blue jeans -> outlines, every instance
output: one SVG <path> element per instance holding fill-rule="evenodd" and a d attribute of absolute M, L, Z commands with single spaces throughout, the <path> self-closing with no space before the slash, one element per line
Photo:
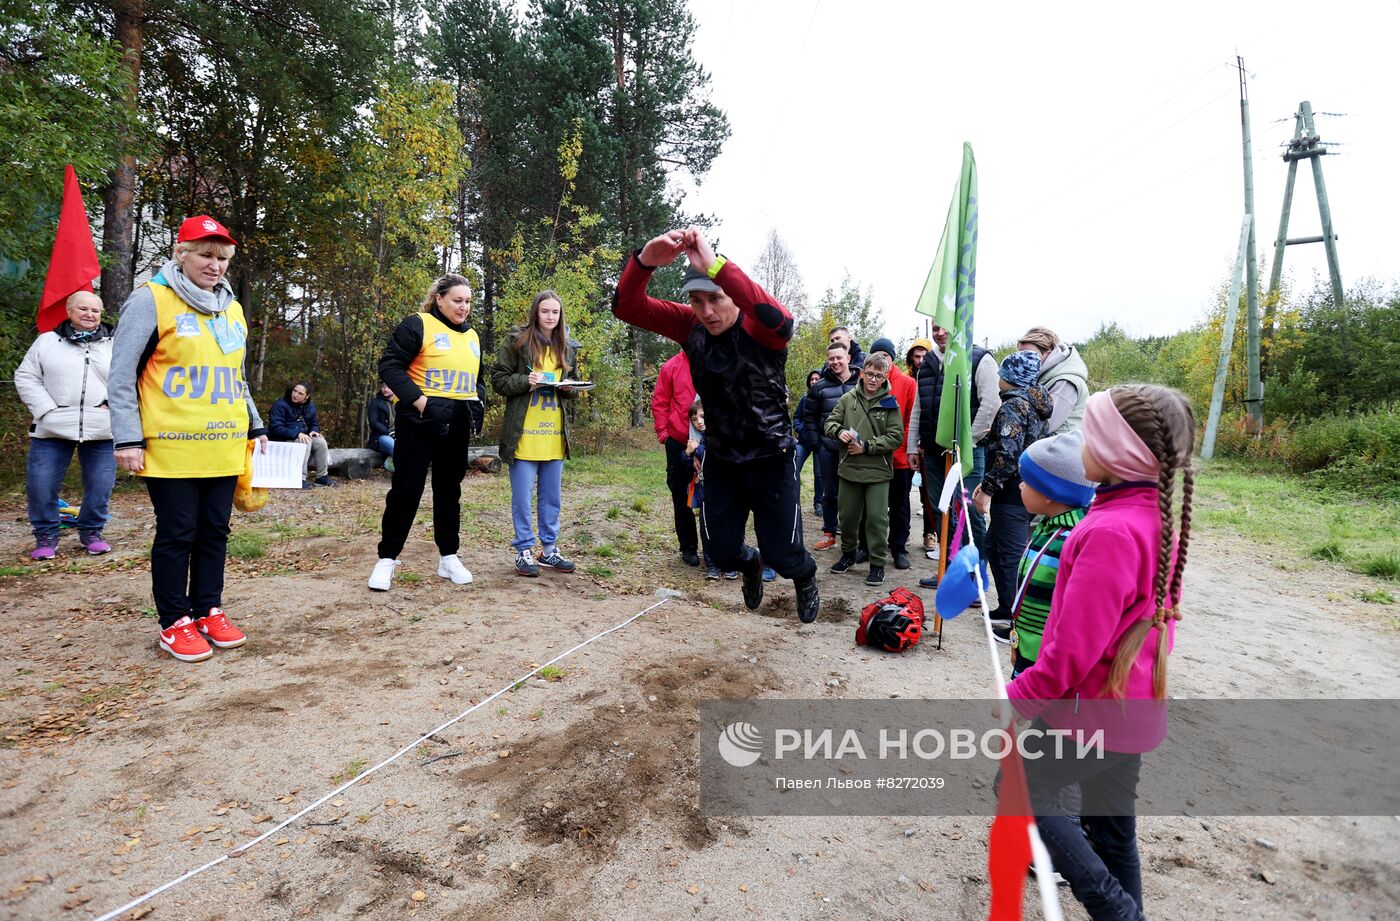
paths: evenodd
<path fill-rule="evenodd" d="M 109 502 L 115 479 L 116 466 L 112 440 L 78 442 L 54 438 L 31 438 L 27 462 L 26 488 L 29 520 L 35 537 L 58 536 L 60 528 L 58 499 L 75 447 L 78 452 L 83 490 L 78 526 L 80 532 L 100 532 L 109 520 Z"/>
<path fill-rule="evenodd" d="M 394 437 L 386 435 L 381 435 L 374 439 L 373 447 L 380 453 L 388 457 L 392 457 L 394 453 Z"/>
<path fill-rule="evenodd" d="M 799 443 L 796 449 L 797 466 L 799 482 L 801 478 L 801 474 L 808 457 L 813 457 L 814 481 L 814 504 L 821 505 L 824 500 L 824 490 L 822 472 L 819 459 L 815 457 L 816 449 L 812 449 Z"/>
<path fill-rule="evenodd" d="M 521 460 L 517 458 L 510 463 L 509 470 L 512 497 L 511 502 L 515 539 L 511 546 L 517 551 L 533 548 L 536 542 L 536 534 L 532 523 L 531 502 L 537 496 L 538 538 L 546 552 L 555 548 L 558 537 L 564 460 L 542 461 Z"/>
<path fill-rule="evenodd" d="M 1054 757 L 1053 747 L 1042 737 L 1026 737 L 1026 753 L 1042 755 L 1025 760 L 1025 770 L 1031 804 L 1041 836 L 1057 871 L 1065 877 L 1073 893 L 1094 921 L 1145 921 L 1142 905 L 1141 868 L 1136 836 L 1135 803 L 1142 755 L 1105 751 L 1102 758 Z M 1032 725 L 1043 732 L 1049 727 L 1038 718 Z M 1080 799 L 1065 795 L 1077 783 Z M 1074 814 L 1076 805 L 1083 817 Z"/>
<path fill-rule="evenodd" d="M 968 495 L 969 518 L 972 542 L 977 548 L 980 556 L 985 560 L 987 551 L 986 542 L 987 525 L 985 519 L 971 503 L 971 493 L 980 485 L 985 473 L 986 448 L 978 447 L 973 450 L 973 463 L 971 471 L 963 479 L 963 489 Z M 944 466 L 944 456 L 940 453 L 931 455 L 925 450 L 923 478 L 933 510 L 933 533 L 938 536 L 941 532 L 941 516 L 937 509 L 936 504 L 941 494 L 945 479 Z M 960 503 L 959 493 L 955 491 L 950 509 Z M 948 536 L 950 543 L 953 535 L 950 518 L 950 530 Z"/>

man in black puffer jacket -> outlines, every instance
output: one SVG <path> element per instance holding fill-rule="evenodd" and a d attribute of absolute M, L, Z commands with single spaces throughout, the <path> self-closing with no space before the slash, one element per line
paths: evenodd
<path fill-rule="evenodd" d="M 838 482 L 837 472 L 840 442 L 823 434 L 824 423 L 841 397 L 856 387 L 860 375 L 849 367 L 849 354 L 843 342 L 833 341 L 827 350 L 828 362 L 819 381 L 809 389 L 804 408 L 806 415 L 803 425 L 820 434 L 820 441 L 816 453 L 816 461 L 826 487 L 822 509 L 823 538 L 814 545 L 815 550 L 827 550 L 835 545 L 838 528 Z"/>
<path fill-rule="evenodd" d="M 742 573 L 744 602 L 751 611 L 759 608 L 763 594 L 762 568 L 765 564 L 795 583 L 799 618 L 805 623 L 815 621 L 819 607 L 815 562 L 803 546 L 792 426 L 788 411 L 785 365 L 794 322 L 790 313 L 732 262 L 716 256 L 699 228 L 670 231 L 653 239 L 628 260 L 618 284 L 612 310 L 619 319 L 678 341 L 688 357 L 692 381 L 706 413 L 705 495 L 701 518 L 715 565 Z M 682 289 L 690 297 L 690 306 L 649 297 L 645 292 L 652 272 L 685 252 L 690 263 Z M 743 536 L 751 512 L 759 549 L 744 545 Z"/>

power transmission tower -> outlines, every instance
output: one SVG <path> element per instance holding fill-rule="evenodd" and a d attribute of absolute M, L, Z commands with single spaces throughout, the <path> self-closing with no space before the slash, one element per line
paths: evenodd
<path fill-rule="evenodd" d="M 1263 404 L 1262 381 L 1260 375 L 1260 329 L 1257 288 L 1257 263 L 1256 258 L 1252 163 L 1252 149 L 1246 76 L 1242 58 L 1237 55 L 1237 66 L 1239 77 L 1243 154 L 1245 205 L 1245 214 L 1250 218 L 1246 257 L 1247 289 L 1246 293 L 1247 317 L 1246 373 L 1247 379 L 1246 407 L 1255 433 L 1261 431 L 1263 422 L 1262 409 Z"/>
<path fill-rule="evenodd" d="M 1273 264 L 1265 308 L 1264 331 L 1266 338 L 1271 338 L 1280 286 L 1285 247 L 1291 245 L 1322 242 L 1326 251 L 1334 306 L 1342 307 L 1344 294 L 1339 269 L 1335 236 L 1322 170 L 1321 157 L 1328 153 L 1314 126 L 1312 106 L 1309 101 L 1302 101 L 1295 115 L 1295 132 L 1282 157 L 1289 164 L 1278 234 L 1275 243 Z M 1310 159 L 1321 221 L 1322 235 L 1288 239 L 1287 234 L 1298 162 Z"/>

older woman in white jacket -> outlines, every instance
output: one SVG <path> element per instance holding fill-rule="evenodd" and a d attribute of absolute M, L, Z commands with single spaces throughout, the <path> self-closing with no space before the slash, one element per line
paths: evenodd
<path fill-rule="evenodd" d="M 60 527 L 58 497 L 75 449 L 79 454 L 83 491 L 78 525 L 80 542 L 89 554 L 103 554 L 112 550 L 101 534 L 108 520 L 108 506 L 115 478 L 115 461 L 107 398 L 107 382 L 113 343 L 111 328 L 101 322 L 102 301 L 93 293 L 79 292 L 67 299 L 67 318 L 55 330 L 41 334 L 30 348 L 15 373 L 15 388 L 33 417 L 26 483 L 29 517 L 36 543 L 30 557 L 41 561 L 55 557 Z"/>

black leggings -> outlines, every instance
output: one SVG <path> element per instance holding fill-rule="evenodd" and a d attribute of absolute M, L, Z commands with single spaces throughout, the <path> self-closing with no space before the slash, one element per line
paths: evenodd
<path fill-rule="evenodd" d="M 448 422 L 409 420 L 401 410 L 394 448 L 394 469 L 382 519 L 378 556 L 383 559 L 397 559 L 409 535 L 420 504 L 430 466 L 432 473 L 434 540 L 442 556 L 457 554 L 460 544 L 460 507 L 461 483 L 467 471 L 472 418 L 467 401 L 453 401 Z"/>
<path fill-rule="evenodd" d="M 152 590 L 161 628 L 165 629 L 185 616 L 204 617 L 212 607 L 221 607 L 226 553 L 236 476 L 185 479 L 146 477 L 145 481 L 156 516 L 156 531 L 151 550 Z"/>

